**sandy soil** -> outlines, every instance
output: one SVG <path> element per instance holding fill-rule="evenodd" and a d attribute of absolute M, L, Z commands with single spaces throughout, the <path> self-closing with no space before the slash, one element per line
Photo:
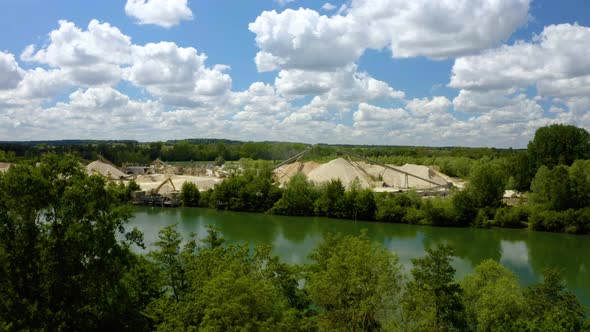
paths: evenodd
<path fill-rule="evenodd" d="M 353 182 L 358 179 L 361 188 L 371 188 L 377 191 L 378 188 L 392 188 L 390 189 L 379 189 L 378 191 L 396 191 L 402 189 L 429 189 L 438 185 L 443 186 L 449 183 L 458 183 L 457 179 L 453 179 L 430 167 L 421 165 L 407 164 L 402 166 L 392 165 L 387 165 L 412 175 L 408 175 L 379 165 L 375 165 L 364 162 L 351 161 L 343 158 L 338 158 L 322 165 L 312 162 L 303 164 L 299 162 L 285 165 L 275 171 L 279 180 L 283 184 L 287 183 L 291 177 L 300 172 L 306 174 L 309 180 L 318 183 L 327 182 L 334 179 L 339 179 L 345 187 L 350 188 Z"/>
<path fill-rule="evenodd" d="M 91 163 L 86 166 L 86 171 L 91 175 L 98 174 L 111 179 L 118 179 L 125 178 L 127 175 L 115 167 L 111 165 L 97 160 Z"/>
<path fill-rule="evenodd" d="M 181 191 L 182 185 L 186 182 L 191 182 L 195 184 L 200 191 L 205 191 L 214 187 L 214 185 L 222 181 L 222 179 L 211 177 L 177 175 L 173 175 L 171 178 L 177 191 Z M 157 174 L 153 175 L 141 175 L 136 181 L 144 192 L 158 187 L 169 175 L 162 174 Z M 160 194 L 165 194 L 174 190 L 170 184 L 166 183 L 159 191 Z M 153 178 L 156 181 L 148 181 Z"/>

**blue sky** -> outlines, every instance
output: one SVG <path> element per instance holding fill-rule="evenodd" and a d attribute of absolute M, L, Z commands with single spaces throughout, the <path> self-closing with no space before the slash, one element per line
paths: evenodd
<path fill-rule="evenodd" d="M 3 0 L 0 4 L 0 140 L 88 138 L 153 140 L 198 137 L 214 137 L 247 140 L 286 140 L 303 142 L 524 147 L 539 126 L 560 122 L 590 128 L 590 83 L 590 2 L 581 0 L 459 0 L 446 2 L 385 0 L 317 1 L 160 0 L 82 1 Z"/>

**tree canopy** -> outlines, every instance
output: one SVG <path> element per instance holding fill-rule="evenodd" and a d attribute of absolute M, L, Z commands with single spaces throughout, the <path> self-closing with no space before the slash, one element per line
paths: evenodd
<path fill-rule="evenodd" d="M 125 232 L 123 226 L 129 216 L 129 211 L 121 206 L 116 193 L 109 189 L 104 180 L 96 176 L 88 176 L 80 168 L 76 160 L 70 157 L 62 158 L 50 154 L 46 156 L 38 166 L 16 165 L 0 176 L 0 286 L 3 291 L 0 295 L 0 320 L 8 330 L 85 330 L 126 329 L 131 320 L 142 321 L 138 308 L 124 305 L 131 301 L 129 285 L 123 282 L 126 272 L 136 262 L 128 247 L 133 243 L 141 245 L 141 235 L 137 231 Z"/>
<path fill-rule="evenodd" d="M 570 125 L 554 124 L 549 126 L 539 128 L 536 132 L 534 138 L 528 145 L 528 151 L 536 168 L 543 166 L 552 167 L 559 164 L 570 165 L 576 160 L 581 159 L 587 159 L 590 155 L 590 134 L 584 129 Z"/>

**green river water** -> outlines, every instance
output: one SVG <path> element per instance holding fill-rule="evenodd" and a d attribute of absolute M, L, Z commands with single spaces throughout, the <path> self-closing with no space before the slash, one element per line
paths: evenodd
<path fill-rule="evenodd" d="M 446 243 L 452 245 L 458 258 L 453 262 L 457 272 L 457 278 L 461 278 L 483 260 L 492 259 L 500 262 L 517 274 L 524 286 L 539 281 L 544 269 L 553 267 L 561 270 L 567 283 L 567 287 L 575 293 L 585 305 L 590 306 L 590 237 L 506 229 L 442 228 L 435 227 L 366 222 L 308 217 L 289 217 L 260 214 L 231 212 L 194 208 L 177 208 L 173 209 L 138 207 L 129 225 L 136 226 L 144 233 L 144 241 L 148 250 L 152 249 L 160 229 L 169 225 L 177 223 L 179 232 L 188 238 L 193 231 L 199 239 L 206 235 L 206 225 L 214 225 L 218 227 L 226 240 L 232 243 L 248 243 L 252 245 L 264 243 L 273 245 L 275 254 L 288 263 L 304 263 L 311 252 L 327 233 L 359 234 L 362 229 L 366 229 L 370 238 L 397 254 L 401 262 L 407 269 L 411 267 L 411 259 L 424 256 L 426 247 L 430 247 L 440 243 Z"/>

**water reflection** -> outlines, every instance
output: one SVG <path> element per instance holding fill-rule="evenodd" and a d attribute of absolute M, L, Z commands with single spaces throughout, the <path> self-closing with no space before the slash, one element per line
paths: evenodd
<path fill-rule="evenodd" d="M 493 259 L 502 263 L 518 275 L 523 286 L 539 281 L 543 271 L 548 268 L 559 268 L 565 277 L 568 287 L 578 295 L 586 305 L 590 305 L 590 251 L 590 238 L 586 237 L 505 229 L 491 229 L 439 228 L 433 227 L 347 221 L 322 218 L 285 217 L 260 214 L 239 213 L 201 209 L 180 208 L 176 209 L 138 208 L 130 224 L 141 229 L 144 233 L 144 240 L 149 250 L 157 239 L 158 231 L 165 226 L 177 223 L 179 230 L 187 239 L 191 233 L 197 233 L 198 238 L 205 238 L 207 224 L 219 227 L 226 241 L 237 243 L 249 243 L 253 246 L 260 243 L 272 244 L 276 254 L 288 263 L 302 263 L 307 261 L 307 257 L 327 233 L 359 234 L 362 229 L 366 229 L 369 237 L 397 254 L 407 271 L 411 268 L 411 259 L 424 256 L 426 248 L 445 243 L 454 246 L 457 258 L 454 262 L 458 278 L 462 277 L 485 259 Z"/>

